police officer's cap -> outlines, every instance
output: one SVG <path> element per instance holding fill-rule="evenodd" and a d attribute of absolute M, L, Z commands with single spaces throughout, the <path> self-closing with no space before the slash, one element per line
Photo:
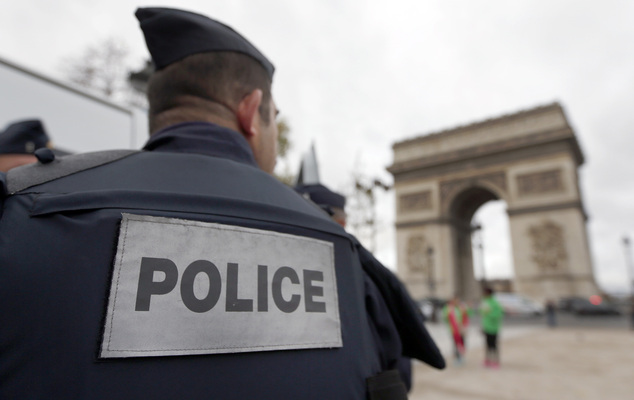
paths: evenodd
<path fill-rule="evenodd" d="M 241 35 L 228 26 L 202 15 L 186 11 L 167 8 L 138 8 L 135 14 L 144 33 L 148 49 L 153 59 L 157 70 L 161 69 L 188 56 L 200 53 L 223 51 L 243 53 L 257 60 L 265 68 L 271 80 L 274 72 L 274 66 L 260 51 Z"/>
<path fill-rule="evenodd" d="M 36 119 L 19 121 L 9 124 L 4 131 L 0 132 L 0 154 L 31 154 L 36 150 L 47 146 L 50 140 L 41 121 Z"/>
<path fill-rule="evenodd" d="M 312 184 L 310 185 L 299 185 L 295 187 L 295 190 L 302 195 L 307 195 L 313 202 L 322 207 L 329 207 L 343 209 L 345 208 L 346 201 L 345 197 L 335 192 L 320 184 Z"/>

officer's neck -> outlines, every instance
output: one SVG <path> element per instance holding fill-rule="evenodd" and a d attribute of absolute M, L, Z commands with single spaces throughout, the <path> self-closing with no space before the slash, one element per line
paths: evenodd
<path fill-rule="evenodd" d="M 179 98 L 176 106 L 167 110 L 161 112 L 153 117 L 150 122 L 152 135 L 157 132 L 172 125 L 188 122 L 206 122 L 211 123 L 231 129 L 241 133 L 235 114 L 231 108 L 226 105 L 190 96 Z"/>

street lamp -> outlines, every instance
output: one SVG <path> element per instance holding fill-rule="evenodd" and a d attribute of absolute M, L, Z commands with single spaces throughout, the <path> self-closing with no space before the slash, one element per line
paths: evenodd
<path fill-rule="evenodd" d="M 437 322 L 437 311 L 438 305 L 435 296 L 435 288 L 434 269 L 433 256 L 434 250 L 430 245 L 426 250 L 427 256 L 427 282 L 428 284 L 430 301 L 432 302 L 432 313 L 430 318 L 433 323 Z"/>
<path fill-rule="evenodd" d="M 428 261 L 427 259 L 428 285 L 429 289 L 430 297 L 435 297 L 435 285 L 434 274 L 433 255 L 434 251 L 432 247 L 428 247 L 427 249 L 427 253 Z"/>
<path fill-rule="evenodd" d="M 473 225 L 471 225 L 471 232 L 473 236 L 477 241 L 475 246 L 479 253 L 479 259 L 481 278 L 482 287 L 486 286 L 486 270 L 484 260 L 484 256 L 483 241 L 482 232 L 483 228 L 481 224 L 476 223 Z"/>

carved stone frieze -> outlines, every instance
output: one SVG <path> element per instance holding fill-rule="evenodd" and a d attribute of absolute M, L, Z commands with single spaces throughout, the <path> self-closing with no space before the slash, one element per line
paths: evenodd
<path fill-rule="evenodd" d="M 552 221 L 544 221 L 543 223 L 529 227 L 528 233 L 532 241 L 532 260 L 544 271 L 556 271 L 560 272 L 564 268 L 568 257 L 563 232 L 563 228 L 559 225 Z"/>
<path fill-rule="evenodd" d="M 426 273 L 429 267 L 430 261 L 428 250 L 430 248 L 424 235 L 419 234 L 411 236 L 408 240 L 407 249 L 407 262 L 410 271 Z"/>
<path fill-rule="evenodd" d="M 564 187 L 562 177 L 562 171 L 559 169 L 550 170 L 534 173 L 520 175 L 516 176 L 519 196 L 524 196 L 528 195 L 560 192 L 564 190 Z"/>
<path fill-rule="evenodd" d="M 398 205 L 400 212 L 408 212 L 432 209 L 432 196 L 430 190 L 423 191 L 414 193 L 400 195 Z"/>

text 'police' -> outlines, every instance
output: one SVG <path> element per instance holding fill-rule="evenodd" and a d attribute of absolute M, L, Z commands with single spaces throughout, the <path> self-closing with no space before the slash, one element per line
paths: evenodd
<path fill-rule="evenodd" d="M 301 270 L 301 277 L 295 269 L 285 266 L 276 269 L 269 283 L 268 265 L 258 265 L 255 283 L 250 288 L 239 284 L 238 263 L 227 263 L 226 272 L 226 281 L 223 281 L 219 270 L 214 263 L 206 260 L 197 260 L 186 266 L 180 278 L 180 294 L 184 305 L 193 312 L 204 313 L 214 308 L 219 301 L 224 283 L 226 300 L 225 312 L 254 312 L 254 302 L 256 302 L 258 312 L 269 312 L 269 289 L 275 307 L 286 314 L 298 310 L 303 295 L 306 312 L 326 313 L 326 304 L 315 299 L 323 296 L 323 286 L 319 286 L 317 282 L 324 282 L 323 272 L 305 269 Z M 164 258 L 143 257 L 141 261 L 135 308 L 136 311 L 150 311 L 151 297 L 169 294 L 176 288 L 179 278 L 179 271 L 174 261 Z M 207 294 L 201 299 L 194 294 L 194 284 L 198 274 L 205 274 L 210 282 Z M 298 287 L 300 292 L 285 296 L 282 289 L 284 279 Z M 238 298 L 238 287 L 253 295 L 248 298 Z M 161 272 L 165 275 L 163 280 L 154 280 L 155 272 Z"/>

